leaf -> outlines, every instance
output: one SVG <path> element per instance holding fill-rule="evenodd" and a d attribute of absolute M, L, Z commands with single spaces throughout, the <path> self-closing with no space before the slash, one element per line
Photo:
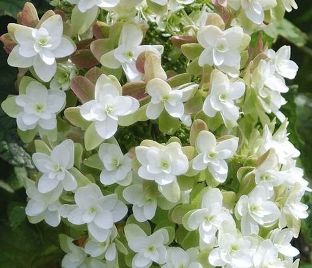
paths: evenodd
<path fill-rule="evenodd" d="M 71 81 L 71 88 L 74 93 L 81 102 L 84 103 L 93 99 L 94 99 L 94 95 L 95 85 L 85 77 L 81 76 L 75 76 Z"/>
<path fill-rule="evenodd" d="M 188 58 L 189 60 L 193 60 L 200 56 L 203 50 L 203 48 L 200 44 L 196 43 L 191 43 L 189 44 L 184 44 L 181 46 L 181 50 L 184 56 Z"/>
<path fill-rule="evenodd" d="M 162 112 L 159 118 L 159 130 L 165 134 L 172 135 L 180 128 L 181 124 L 179 119 L 177 118 L 172 117 L 166 112 Z"/>
<path fill-rule="evenodd" d="M 137 122 L 147 121 L 148 119 L 146 115 L 146 111 L 147 105 L 145 105 L 141 107 L 140 106 L 139 110 L 138 110 L 134 113 L 126 116 L 122 116 L 118 118 L 118 124 L 121 126 L 129 126 L 134 124 Z"/>
<path fill-rule="evenodd" d="M 25 1 L 21 0 L 12 0 L 8 1 L 4 0 L 1 0 L 0 3 L 0 12 L 13 17 L 16 18 L 17 14 L 21 9 L 22 11 L 23 6 Z"/>
<path fill-rule="evenodd" d="M 73 33 L 79 35 L 85 33 L 90 27 L 93 24 L 97 17 L 98 13 L 98 8 L 96 7 L 90 9 L 84 13 L 80 12 L 77 6 L 73 9 L 71 17 L 71 24 Z"/>
<path fill-rule="evenodd" d="M 291 22 L 285 19 L 284 19 L 280 21 L 276 21 L 273 25 L 273 23 L 269 26 L 265 28 L 264 32 L 275 39 L 279 36 L 281 36 L 295 45 L 299 47 L 303 47 L 306 43 L 308 38 L 306 34 L 303 32 Z"/>
<path fill-rule="evenodd" d="M 71 124 L 80 128 L 83 130 L 87 129 L 88 127 L 91 123 L 83 118 L 80 113 L 80 108 L 78 107 L 69 107 L 64 111 L 64 115 L 65 117 Z"/>
<path fill-rule="evenodd" d="M 100 145 L 104 140 L 103 138 L 98 135 L 95 128 L 95 124 L 93 122 L 87 129 L 84 136 L 85 147 L 87 151 L 93 150 L 94 149 Z"/>

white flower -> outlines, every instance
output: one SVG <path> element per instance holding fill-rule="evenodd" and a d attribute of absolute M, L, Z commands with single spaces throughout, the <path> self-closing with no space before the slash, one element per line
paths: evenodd
<path fill-rule="evenodd" d="M 210 264 L 214 266 L 218 266 L 229 268 L 244 268 L 253 267 L 252 262 L 252 256 L 254 251 L 252 243 L 248 237 L 244 237 L 236 231 L 233 230 L 232 232 L 220 232 L 218 239 L 218 247 L 213 249 L 210 253 L 208 259 Z"/>
<path fill-rule="evenodd" d="M 247 195 L 242 195 L 236 205 L 235 210 L 237 217 L 241 219 L 241 230 L 244 235 L 258 234 L 259 230 L 259 225 L 264 227 L 268 227 L 274 224 L 278 220 L 280 216 L 280 212 L 276 204 L 269 200 L 272 193 L 266 188 L 262 186 L 256 186 L 252 192 Z"/>
<path fill-rule="evenodd" d="M 198 62 L 201 67 L 207 64 L 211 66 L 215 65 L 217 68 L 233 77 L 237 77 L 239 73 L 241 56 L 240 55 L 241 51 L 246 48 L 249 42 L 250 37 L 244 33 L 242 28 L 237 26 L 236 27 L 232 27 L 223 31 L 219 28 L 213 25 L 209 25 L 200 28 L 197 35 L 198 42 L 204 47 L 204 51 L 201 54 Z"/>
<path fill-rule="evenodd" d="M 211 79 L 211 89 L 207 97 L 204 102 L 203 108 L 203 112 L 210 117 L 214 117 L 218 111 L 221 115 L 224 121 L 232 121 L 236 122 L 239 117 L 239 108 L 235 105 L 235 101 L 244 95 L 245 89 L 245 84 L 241 81 L 230 81 L 226 75 L 219 71 L 216 70 L 212 72 Z"/>
<path fill-rule="evenodd" d="M 142 30 L 138 25 L 132 24 L 125 24 L 122 29 L 119 41 L 119 46 L 115 49 L 105 54 L 101 58 L 101 64 L 106 67 L 114 69 L 122 67 L 129 81 L 137 81 L 142 80 L 143 74 L 137 69 L 136 64 L 137 59 L 142 52 L 150 51 L 160 56 L 163 51 L 163 46 L 159 45 L 140 45 L 143 39 L 143 34 Z"/>
<path fill-rule="evenodd" d="M 290 79 L 294 79 L 296 75 L 298 70 L 298 66 L 294 61 L 290 60 L 291 52 L 291 47 L 289 46 L 283 46 L 277 52 L 273 51 L 275 50 L 269 49 L 266 54 L 271 59 L 274 64 L 276 72 L 281 76 Z"/>
<path fill-rule="evenodd" d="M 129 248 L 136 253 L 132 261 L 132 268 L 145 268 L 150 267 L 153 262 L 160 264 L 164 264 L 166 259 L 166 249 L 165 245 L 169 242 L 169 235 L 167 229 L 160 229 L 156 231 L 152 234 L 148 236 L 138 225 L 134 224 L 127 224 L 124 229 L 126 238 L 128 242 Z"/>
<path fill-rule="evenodd" d="M 118 4 L 120 0 L 68 0 L 66 1 L 72 4 L 76 4 L 79 10 L 84 13 L 85 12 L 93 8 L 97 7 L 101 8 L 106 9 L 114 7 Z"/>
<path fill-rule="evenodd" d="M 156 119 L 160 116 L 161 112 L 165 109 L 171 117 L 181 118 L 184 114 L 184 107 L 182 99 L 183 95 L 181 90 L 172 90 L 168 83 L 158 78 L 154 78 L 147 83 L 146 88 L 147 93 L 151 96 L 151 101 L 147 107 L 146 114 L 149 119 Z"/>
<path fill-rule="evenodd" d="M 286 190 L 282 193 L 283 197 L 283 203 L 281 207 L 281 212 L 279 222 L 279 227 L 282 228 L 287 227 L 291 229 L 295 237 L 299 237 L 298 236 L 300 229 L 300 220 L 308 217 L 309 215 L 307 211 L 308 210 L 308 206 L 300 201 L 305 193 L 305 189 L 302 189 L 301 185 L 298 184 L 291 188 Z"/>
<path fill-rule="evenodd" d="M 62 234 L 61 239 L 63 240 L 61 245 L 63 245 L 63 249 L 67 254 L 63 257 L 62 262 L 62 268 L 101 268 L 106 267 L 103 261 L 100 260 L 96 258 L 91 257 L 85 252 L 83 248 L 76 245 L 74 243 L 73 239 L 67 236 L 63 235 Z"/>
<path fill-rule="evenodd" d="M 50 155 L 42 153 L 35 153 L 32 155 L 32 159 L 35 165 L 40 172 L 43 173 L 38 182 L 38 188 L 39 192 L 44 193 L 54 190 L 60 183 L 66 191 L 72 191 L 76 189 L 77 185 L 76 179 L 74 177 L 69 171 L 74 165 L 74 145 L 73 141 L 68 139 L 64 141 L 60 144 L 54 147 Z"/>
<path fill-rule="evenodd" d="M 66 96 L 64 92 L 60 90 L 47 90 L 45 86 L 39 82 L 33 81 L 27 86 L 25 94 L 21 94 L 17 96 L 15 100 L 17 107 L 19 111 L 16 117 L 17 121 L 17 125 L 20 130 L 24 131 L 34 129 L 38 126 L 43 129 L 47 130 L 51 130 L 55 129 L 57 125 L 56 114 L 60 112 L 63 108 L 66 100 Z"/>
<path fill-rule="evenodd" d="M 247 18 L 256 24 L 262 24 L 264 19 L 264 11 L 272 8 L 276 6 L 277 4 L 276 0 L 228 0 L 228 4 L 234 9 L 237 10 L 241 7 L 243 10 Z"/>
<path fill-rule="evenodd" d="M 257 268 L 265 268 L 269 267 L 284 268 L 285 266 L 284 264 L 279 257 L 277 248 L 274 246 L 271 240 L 265 240 L 263 241 L 262 241 L 258 248 L 253 257 L 254 267 Z"/>
<path fill-rule="evenodd" d="M 292 10 L 293 9 L 297 9 L 298 7 L 297 2 L 296 4 L 295 0 L 282 0 L 283 6 L 284 4 L 285 9 L 287 12 L 291 12 Z"/>
<path fill-rule="evenodd" d="M 91 183 L 86 186 L 78 188 L 78 189 L 75 193 L 75 199 L 76 205 L 64 205 L 64 216 L 66 216 L 71 223 L 78 225 L 87 224 L 88 230 L 93 237 L 100 242 L 104 242 L 109 236 L 113 227 L 114 229 L 114 223 L 119 221 L 126 215 L 127 211 L 127 207 L 119 200 L 115 194 L 104 196 L 103 195 L 99 187 L 95 184 Z"/>
<path fill-rule="evenodd" d="M 61 220 L 60 212 L 61 204 L 59 201 L 59 198 L 62 193 L 62 188 L 60 185 L 52 191 L 48 193 L 43 194 L 38 191 L 34 182 L 30 180 L 26 180 L 26 192 L 28 197 L 30 198 L 28 202 L 25 210 L 27 215 L 31 223 L 37 223 L 43 220 L 48 224 L 54 227 L 58 226 Z"/>
<path fill-rule="evenodd" d="M 270 149 L 274 149 L 275 152 L 278 158 L 279 163 L 282 164 L 286 164 L 291 160 L 298 157 L 300 153 L 289 140 L 288 137 L 287 128 L 288 122 L 284 121 L 279 128 L 274 134 L 272 134 L 268 126 L 264 126 L 263 135 L 263 141 L 260 147 L 258 153 L 263 154 L 269 150 Z"/>
<path fill-rule="evenodd" d="M 123 194 L 124 199 L 128 202 L 132 204 L 133 204 L 132 211 L 133 209 L 133 214 L 135 218 L 138 222 L 144 222 L 148 220 L 151 220 L 155 215 L 157 207 L 157 203 L 156 198 L 152 198 L 147 196 L 144 192 L 143 184 L 138 183 L 136 184 L 131 185 L 124 189 Z"/>
<path fill-rule="evenodd" d="M 56 72 L 57 66 L 55 59 L 67 57 L 73 53 L 76 49 L 76 47 L 72 40 L 67 37 L 63 36 L 63 22 L 60 15 L 53 15 L 44 21 L 41 25 L 39 29 L 32 28 L 20 25 L 15 25 L 14 37 L 17 43 L 8 58 L 8 64 L 15 67 L 26 68 L 33 66 L 35 71 L 39 78 L 46 82 L 50 81 Z"/>
<path fill-rule="evenodd" d="M 277 248 L 278 252 L 287 257 L 294 257 L 298 255 L 299 253 L 298 249 L 297 249 L 291 245 L 291 242 L 294 236 L 292 231 L 288 229 L 276 229 L 271 232 L 270 237 L 271 240 L 276 248 Z"/>
<path fill-rule="evenodd" d="M 110 234 L 108 239 L 104 242 L 100 242 L 92 238 L 92 237 L 88 239 L 84 247 L 85 252 L 91 256 L 93 257 L 97 257 L 101 258 L 103 255 L 107 261 L 113 261 L 116 259 L 117 255 L 117 250 L 114 241 L 118 234 L 116 227 L 113 227 Z"/>
<path fill-rule="evenodd" d="M 95 90 L 95 100 L 88 101 L 81 106 L 80 111 L 82 117 L 88 121 L 92 121 L 95 122 L 95 128 L 99 136 L 100 136 L 104 139 L 110 138 L 116 133 L 118 125 L 118 117 L 127 115 L 135 112 L 139 107 L 139 102 L 135 98 L 128 96 L 121 96 L 121 87 L 118 81 L 114 77 L 114 79 L 103 74 L 98 79 L 96 83 Z"/>
<path fill-rule="evenodd" d="M 104 166 L 104 168 L 100 174 L 100 178 L 101 182 L 105 185 L 110 185 L 116 183 L 123 185 L 129 185 L 132 179 L 132 174 L 131 170 L 132 168 L 132 162 L 131 158 L 127 155 L 123 155 L 123 154 L 119 146 L 120 145 L 112 144 L 105 143 L 100 146 L 98 154 Z"/>
<path fill-rule="evenodd" d="M 199 154 L 192 160 L 192 165 L 193 169 L 200 171 L 207 168 L 217 182 L 223 183 L 227 179 L 228 168 L 227 164 L 225 160 L 231 158 L 235 153 L 237 149 L 238 145 L 238 138 L 234 137 L 223 140 L 217 142 L 215 136 L 211 132 L 207 131 L 201 131 L 198 136 L 196 142 L 196 148 Z"/>
<path fill-rule="evenodd" d="M 272 191 L 275 186 L 279 185 L 284 182 L 285 176 L 285 174 L 279 171 L 279 165 L 277 155 L 273 152 L 275 151 L 271 151 L 267 158 L 258 166 L 257 166 L 253 172 L 255 176 L 255 181 L 257 185 L 262 185 L 268 189 L 268 190 Z"/>
<path fill-rule="evenodd" d="M 224 221 L 235 226 L 235 222 L 227 210 L 222 206 L 223 199 L 222 192 L 216 188 L 212 188 L 204 193 L 200 209 L 198 209 L 191 213 L 187 220 L 187 224 L 186 228 L 190 230 L 194 230 L 199 229 L 200 237 L 203 242 L 211 246 L 215 242 L 216 234 L 221 225 Z"/>
<path fill-rule="evenodd" d="M 286 85 L 283 77 L 276 73 L 275 66 L 269 61 L 261 60 L 252 75 L 252 81 L 251 86 L 257 91 L 259 100 L 262 105 L 264 110 L 268 113 L 272 112 L 277 115 L 280 121 L 284 121 L 285 116 L 280 113 L 279 110 L 285 103 L 286 105 L 286 101 L 281 95 L 281 93 L 286 93 L 290 89 Z"/>
<path fill-rule="evenodd" d="M 202 266 L 198 261 L 197 263 L 196 258 L 198 254 L 198 250 L 194 249 L 196 248 L 191 248 L 186 251 L 185 252 L 182 248 L 176 247 L 171 247 L 167 249 L 166 264 L 161 267 L 164 268 L 182 268 L 180 267 L 187 268 L 202 268 Z"/>
<path fill-rule="evenodd" d="M 176 142 L 172 142 L 165 146 L 159 145 L 159 147 L 154 147 L 138 146 L 135 150 L 137 158 L 141 165 L 138 171 L 139 176 L 147 180 L 151 180 L 162 186 L 169 184 L 176 181 L 177 176 L 184 174 L 188 170 L 189 166 L 187 156 L 183 152 L 180 144 Z"/>

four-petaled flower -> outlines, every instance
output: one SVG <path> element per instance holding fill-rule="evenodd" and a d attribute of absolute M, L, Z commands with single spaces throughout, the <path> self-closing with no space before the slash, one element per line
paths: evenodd
<path fill-rule="evenodd" d="M 96 184 L 91 183 L 87 185 L 79 188 L 75 193 L 75 205 L 64 205 L 62 213 L 72 223 L 78 225 L 87 224 L 89 233 L 97 240 L 100 242 L 104 242 L 109 236 L 114 225 L 114 223 L 120 221 L 127 213 L 127 207 L 119 200 L 115 194 L 104 196 L 103 195 L 100 189 Z"/>
<path fill-rule="evenodd" d="M 36 81 L 32 81 L 28 85 L 24 94 L 22 93 L 18 96 L 15 97 L 15 103 L 17 107 L 17 113 L 15 116 L 17 121 L 17 125 L 19 129 L 23 131 L 35 129 L 37 126 L 42 129 L 47 130 L 51 130 L 55 129 L 57 125 L 56 114 L 60 112 L 63 108 L 66 100 L 66 96 L 64 92 L 60 90 L 47 90 L 44 85 Z"/>
<path fill-rule="evenodd" d="M 149 51 L 154 53 L 160 56 L 163 52 L 163 45 L 141 45 L 143 38 L 143 33 L 142 29 L 138 26 L 134 24 L 125 24 L 122 29 L 119 41 L 119 44 L 117 48 L 105 54 L 101 58 L 101 64 L 106 67 L 110 68 L 115 69 L 122 67 L 129 81 L 137 81 L 142 80 L 143 74 L 137 69 L 136 62 L 141 53 Z"/>
<path fill-rule="evenodd" d="M 233 77 L 237 77 L 239 73 L 241 57 L 240 53 L 248 46 L 250 40 L 249 36 L 245 34 L 242 28 L 237 26 L 229 28 L 223 31 L 219 28 L 213 25 L 209 25 L 200 28 L 197 35 L 198 42 L 204 47 L 204 51 L 200 55 L 198 62 L 201 67 L 207 64 L 211 66 L 215 65 L 219 69 L 224 72 Z"/>
<path fill-rule="evenodd" d="M 38 187 L 39 192 L 44 193 L 50 192 L 56 188 L 60 183 L 66 191 L 74 191 L 77 187 L 77 183 L 75 178 L 69 171 L 74 165 L 74 145 L 73 141 L 68 139 L 64 141 L 60 144 L 54 147 L 50 155 L 43 153 L 34 153 L 32 157 L 34 163 L 38 170 L 44 174 L 39 178 Z"/>
<path fill-rule="evenodd" d="M 223 198 L 222 194 L 220 190 L 216 188 L 211 188 L 205 193 L 204 193 L 200 209 L 197 209 L 190 213 L 189 217 L 187 217 L 186 227 L 190 230 L 194 230 L 199 229 L 200 237 L 203 242 L 211 246 L 215 242 L 216 234 L 222 223 L 226 221 L 228 225 L 229 224 L 235 225 L 234 221 L 230 214 L 223 206 Z"/>
<path fill-rule="evenodd" d="M 105 143 L 100 146 L 99 151 L 99 156 L 104 166 L 104 168 L 100 174 L 100 178 L 101 182 L 105 185 L 110 185 L 116 183 L 124 186 L 130 184 L 132 177 L 132 171 L 131 173 L 132 166 L 132 162 L 131 158 L 126 154 L 124 156 L 119 146 L 120 145 L 112 144 Z"/>
<path fill-rule="evenodd" d="M 280 212 L 277 206 L 274 202 L 270 200 L 272 193 L 266 188 L 262 186 L 256 186 L 252 192 L 247 195 L 242 195 L 236 205 L 235 212 L 237 217 L 241 219 L 241 230 L 244 235 L 259 234 L 259 225 L 263 227 L 267 227 L 272 225 L 278 220 L 280 216 Z"/>
<path fill-rule="evenodd" d="M 228 172 L 228 166 L 225 160 L 231 158 L 235 153 L 237 149 L 238 145 L 238 137 L 231 137 L 223 140 L 217 141 L 215 137 L 211 132 L 207 131 L 201 131 L 198 135 L 196 142 L 196 148 L 199 154 L 192 160 L 192 165 L 193 169 L 200 171 L 208 168 L 208 170 L 214 178 L 214 179 L 220 183 L 222 183 L 226 180 Z"/>
<path fill-rule="evenodd" d="M 176 142 L 172 142 L 165 146 L 161 145 L 157 147 L 138 146 L 135 150 L 137 158 L 141 165 L 138 171 L 139 176 L 143 178 L 143 179 L 155 181 L 159 185 L 163 186 L 171 183 L 176 181 L 177 176 L 184 174 L 188 170 L 189 166 L 188 158 L 183 152 L 180 144 Z"/>
<path fill-rule="evenodd" d="M 160 229 L 156 231 L 152 234 L 148 236 L 138 225 L 134 224 L 127 224 L 124 229 L 126 238 L 128 242 L 129 248 L 136 253 L 132 261 L 132 268 L 147 268 L 151 266 L 153 262 L 160 264 L 164 264 L 166 257 L 166 247 L 165 245 L 169 243 L 169 235 L 167 229 Z"/>
<path fill-rule="evenodd" d="M 211 90 L 204 102 L 203 108 L 203 112 L 207 115 L 211 117 L 215 116 L 218 111 L 222 117 L 225 122 L 227 121 L 236 122 L 239 117 L 239 108 L 235 105 L 235 101 L 241 97 L 242 97 L 245 91 L 245 86 L 244 82 L 238 80 L 236 81 L 230 81 L 226 75 L 216 69 L 211 76 Z"/>
<path fill-rule="evenodd" d="M 8 64 L 15 67 L 24 68 L 28 68 L 33 66 L 35 72 L 39 78 L 46 82 L 50 81 L 55 74 L 57 68 L 56 59 L 66 57 L 72 54 L 76 49 L 74 42 L 66 36 L 63 36 L 63 22 L 60 15 L 53 15 L 44 21 L 41 25 L 39 29 L 31 28 L 26 26 L 15 24 L 14 37 L 17 43 L 8 58 Z"/>
<path fill-rule="evenodd" d="M 81 106 L 80 111 L 82 117 L 88 121 L 93 121 L 95 125 L 95 128 L 99 136 L 100 136 L 104 139 L 109 139 L 116 133 L 118 125 L 118 117 L 128 115 L 134 113 L 139 107 L 139 102 L 135 98 L 128 96 L 121 96 L 121 87 L 118 81 L 111 77 L 105 75 L 101 75 L 98 79 L 96 83 L 95 90 L 95 100 L 88 101 Z"/>
<path fill-rule="evenodd" d="M 128 202 L 132 204 L 133 204 L 132 211 L 133 209 L 133 214 L 135 218 L 138 222 L 144 222 L 148 220 L 151 220 L 155 215 L 157 207 L 157 203 L 156 198 L 147 197 L 146 193 L 144 193 L 144 187 L 142 183 L 139 183 L 131 185 L 124 189 L 123 194 L 124 199 Z"/>

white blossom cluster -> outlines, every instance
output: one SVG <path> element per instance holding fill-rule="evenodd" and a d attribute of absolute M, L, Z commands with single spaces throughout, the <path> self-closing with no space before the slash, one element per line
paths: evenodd
<path fill-rule="evenodd" d="M 301 220 L 308 217 L 306 205 L 300 202 L 306 190 L 310 190 L 301 169 L 295 165 L 300 153 L 288 139 L 287 119 L 280 109 L 286 102 L 282 94 L 290 91 L 285 79 L 293 79 L 299 67 L 290 59 L 290 46 L 284 46 L 277 51 L 264 47 L 252 47 L 251 39 L 277 20 L 273 14 L 298 8 L 294 0 L 216 0 L 209 4 L 194 0 L 67 0 L 67 8 L 70 3 L 73 13 L 58 15 L 51 10 L 33 25 L 9 24 L 8 33 L 15 45 L 9 55 L 8 64 L 19 68 L 19 96 L 9 96 L 2 104 L 2 109 L 11 117 L 16 118 L 19 135 L 33 149 L 32 160 L 38 172 L 37 178 L 24 180 L 28 199 L 26 213 L 31 223 L 43 221 L 52 226 L 66 225 L 72 232 L 60 235 L 61 247 L 66 254 L 61 262 L 64 268 L 130 267 L 195 268 L 215 267 L 236 268 L 297 268 L 299 251 L 290 243 L 299 235 Z M 166 30 L 186 63 L 186 70 L 176 73 L 164 64 L 166 50 L 163 45 L 149 43 L 148 31 L 154 31 L 164 38 Z M 135 137 L 136 144 L 125 144 L 125 134 L 143 126 L 146 136 Z M 188 136 L 184 141 L 176 132 L 184 128 Z M 184 16 L 177 23 L 173 18 Z M 28 2 L 24 8 L 34 8 Z M 153 138 L 146 138 L 149 130 Z"/>

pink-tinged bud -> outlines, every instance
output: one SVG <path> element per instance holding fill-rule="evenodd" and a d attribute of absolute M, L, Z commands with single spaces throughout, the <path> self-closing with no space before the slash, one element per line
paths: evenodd
<path fill-rule="evenodd" d="M 139 81 L 141 82 L 130 82 L 125 84 L 122 88 L 122 95 L 126 96 L 130 96 L 136 98 L 137 100 L 141 100 L 147 97 L 148 95 L 145 90 L 146 84 L 147 83 L 143 82 Z"/>
<path fill-rule="evenodd" d="M 194 36 L 172 36 L 170 39 L 171 43 L 176 47 L 180 48 L 183 44 L 194 43 L 198 42 L 197 41 L 196 37 Z"/>
<path fill-rule="evenodd" d="M 137 58 L 136 63 L 136 67 L 139 72 L 144 73 L 145 73 L 144 67 L 145 63 L 145 53 L 147 52 L 142 52 Z"/>
<path fill-rule="evenodd" d="M 89 80 L 85 77 L 81 76 L 75 76 L 71 81 L 71 88 L 74 93 L 80 101 L 81 103 L 85 103 L 95 98 L 94 97 L 95 85 Z"/>
<path fill-rule="evenodd" d="M 3 43 L 5 52 L 8 54 L 10 54 L 13 48 L 15 47 L 16 43 L 15 41 L 11 39 L 10 34 L 6 33 L 7 34 L 3 34 L 0 38 L 0 41 Z"/>
<path fill-rule="evenodd" d="M 18 13 L 17 18 L 17 22 L 20 24 L 30 27 L 34 28 L 38 25 L 39 21 L 39 19 L 37 11 L 35 7 L 32 3 L 28 2 L 26 2 L 24 6 L 22 11 Z"/>

